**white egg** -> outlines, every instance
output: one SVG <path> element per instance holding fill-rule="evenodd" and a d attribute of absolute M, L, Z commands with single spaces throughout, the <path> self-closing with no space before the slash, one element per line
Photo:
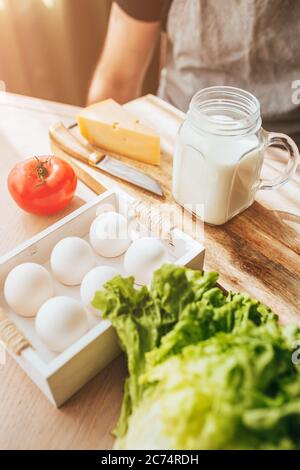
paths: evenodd
<path fill-rule="evenodd" d="M 158 239 L 150 237 L 144 237 L 134 241 L 127 251 L 124 258 L 124 267 L 127 274 L 135 277 L 135 282 L 141 285 L 150 283 L 152 278 L 153 272 L 160 267 L 160 266 L 168 261 L 167 251 L 162 242 Z"/>
<path fill-rule="evenodd" d="M 41 265 L 34 263 L 23 263 L 12 269 L 5 280 L 4 289 L 4 296 L 7 303 L 14 312 L 25 317 L 32 317 L 36 315 L 39 308 L 46 300 L 53 296 L 54 291 L 52 278 L 49 272 Z"/>
<path fill-rule="evenodd" d="M 131 242 L 128 232 L 128 225 L 127 220 L 123 215 L 116 212 L 107 212 L 99 215 L 92 223 L 90 229 L 90 242 L 96 252 L 103 257 L 116 257 L 122 255 L 128 248 Z"/>
<path fill-rule="evenodd" d="M 99 316 L 101 312 L 95 308 L 90 305 L 95 295 L 96 291 L 101 290 L 103 285 L 108 281 L 120 273 L 117 270 L 109 266 L 99 266 L 94 268 L 89 272 L 85 276 L 81 284 L 80 290 L 80 294 L 82 302 L 88 307 L 89 307 L 90 311 Z"/>
<path fill-rule="evenodd" d="M 51 298 L 42 305 L 38 312 L 35 323 L 36 332 L 45 344 L 51 351 L 58 352 L 62 352 L 70 346 L 87 332 L 89 328 L 86 312 L 80 302 L 70 297 L 64 296 L 57 296 Z"/>
<path fill-rule="evenodd" d="M 86 241 L 78 237 L 68 237 L 59 241 L 52 250 L 50 261 L 52 271 L 57 280 L 63 284 L 72 286 L 80 284 L 85 274 L 95 266 L 95 257 L 92 249 Z"/>

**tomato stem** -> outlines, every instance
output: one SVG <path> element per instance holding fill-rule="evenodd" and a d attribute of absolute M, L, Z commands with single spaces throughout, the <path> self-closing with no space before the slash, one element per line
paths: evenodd
<path fill-rule="evenodd" d="M 50 158 L 49 158 L 45 161 L 41 161 L 36 155 L 35 158 L 37 161 L 36 172 L 40 182 L 38 185 L 41 185 L 46 183 L 46 180 L 49 174 L 49 172 L 45 165 L 49 162 Z"/>

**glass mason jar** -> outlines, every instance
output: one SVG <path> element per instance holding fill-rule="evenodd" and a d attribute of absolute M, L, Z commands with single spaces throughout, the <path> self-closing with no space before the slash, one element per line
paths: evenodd
<path fill-rule="evenodd" d="M 178 133 L 173 165 L 173 195 L 176 201 L 208 223 L 215 225 L 221 225 L 248 207 L 253 203 L 256 191 L 262 189 L 274 189 L 287 182 L 295 171 L 299 154 L 297 146 L 291 138 L 284 134 L 265 131 L 261 126 L 261 118 L 259 101 L 250 93 L 237 88 L 224 86 L 217 86 L 204 89 L 196 93 L 191 101 L 187 115 Z M 262 180 L 260 176 L 266 148 L 273 145 L 278 145 L 285 148 L 290 156 L 284 173 L 273 180 Z"/>

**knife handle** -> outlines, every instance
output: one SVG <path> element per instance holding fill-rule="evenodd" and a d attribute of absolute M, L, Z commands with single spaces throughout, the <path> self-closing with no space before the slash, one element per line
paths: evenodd
<path fill-rule="evenodd" d="M 58 123 L 50 127 L 49 131 L 49 135 L 62 150 L 77 159 L 92 166 L 96 166 L 104 157 L 105 155 L 99 152 L 92 150 L 90 150 L 88 146 L 82 143 L 64 126 L 62 122 L 58 122 Z"/>

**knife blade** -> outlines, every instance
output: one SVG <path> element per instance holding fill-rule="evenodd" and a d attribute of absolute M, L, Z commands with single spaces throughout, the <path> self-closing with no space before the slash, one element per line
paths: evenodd
<path fill-rule="evenodd" d="M 142 188 L 157 195 L 161 196 L 165 195 L 161 186 L 154 178 L 147 175 L 143 172 L 120 161 L 115 158 L 97 151 L 88 144 L 83 143 L 72 134 L 69 129 L 66 128 L 62 122 L 60 122 L 50 127 L 49 134 L 53 141 L 65 152 L 74 158 L 79 160 L 99 170 Z"/>

